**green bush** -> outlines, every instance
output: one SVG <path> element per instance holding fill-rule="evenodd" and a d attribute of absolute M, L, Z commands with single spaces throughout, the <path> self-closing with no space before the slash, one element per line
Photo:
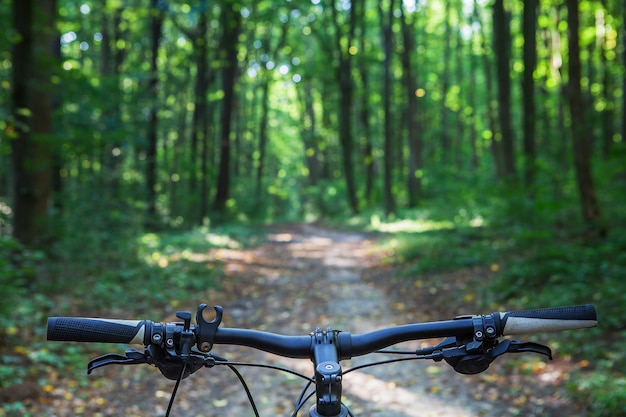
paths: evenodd
<path fill-rule="evenodd" d="M 589 410 L 594 417 L 609 417 L 622 416 L 626 415 L 626 377 L 612 373 L 606 368 L 583 377 L 575 378 L 575 382 L 571 384 L 569 388 L 575 398 L 582 403 L 588 404 Z"/>
<path fill-rule="evenodd" d="M 491 289 L 502 301 L 517 299 L 524 304 L 531 293 L 535 308 L 538 304 L 562 305 L 594 302 L 602 316 L 601 325 L 604 330 L 620 328 L 626 318 L 626 237 L 616 234 L 603 241 L 590 246 L 582 242 L 562 240 L 551 238 L 516 239 L 515 249 L 516 253 L 501 274 L 492 282 Z"/>
<path fill-rule="evenodd" d="M 20 303 L 22 298 L 33 284 L 36 276 L 36 266 L 44 257 L 43 253 L 36 251 L 28 250 L 11 237 L 5 236 L 0 236 L 0 299 L 3 300 L 0 304 L 0 316 L 4 317 L 5 315 L 10 314 L 14 307 Z"/>

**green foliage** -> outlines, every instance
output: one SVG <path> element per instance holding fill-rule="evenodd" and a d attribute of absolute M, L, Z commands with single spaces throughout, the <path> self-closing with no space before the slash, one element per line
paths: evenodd
<path fill-rule="evenodd" d="M 138 216 L 134 216 L 132 208 L 122 212 L 104 210 L 96 205 L 88 207 L 73 207 L 73 215 L 65 219 L 59 219 L 66 232 L 50 251 L 50 256 L 44 260 L 41 253 L 26 250 L 10 238 L 0 237 L 0 290 L 3 301 L 0 313 L 0 337 L 3 342 L 0 351 L 0 377 L 3 386 L 34 380 L 42 387 L 54 383 L 48 379 L 59 371 L 68 370 L 83 385 L 87 376 L 78 372 L 84 368 L 86 358 L 113 351 L 123 351 L 125 346 L 114 347 L 104 344 L 72 345 L 45 342 L 46 320 L 48 316 L 76 315 L 81 316 L 113 316 L 157 319 L 179 306 L 206 299 L 209 293 L 220 284 L 219 278 L 223 275 L 220 261 L 209 252 L 217 248 L 239 249 L 254 245 L 265 235 L 258 229 L 240 224 L 227 224 L 212 228 L 207 226 L 187 231 L 142 232 Z M 0 409 L 0 416 L 26 415 L 22 403 L 13 403 Z"/>
<path fill-rule="evenodd" d="M 0 417 L 31 417 L 34 415 L 28 411 L 26 404 L 22 402 L 15 402 L 9 404 L 3 405 L 0 409 Z"/>
<path fill-rule="evenodd" d="M 387 219 L 373 215 L 360 224 L 369 222 L 371 228 L 390 235 L 385 241 L 384 249 L 392 254 L 392 259 L 402 266 L 399 276 L 412 278 L 479 265 L 497 272 L 482 291 L 483 302 L 514 309 L 594 303 L 599 313 L 599 327 L 581 332 L 567 332 L 560 335 L 556 344 L 561 355 L 570 355 L 591 364 L 585 371 L 570 376 L 570 391 L 576 400 L 589 405 L 592 415 L 611 416 L 624 414 L 626 357 L 620 348 L 626 341 L 623 324 L 626 319 L 626 238 L 622 232 L 625 218 L 618 208 L 623 207 L 623 182 L 613 180 L 601 195 L 609 214 L 608 237 L 601 239 L 589 235 L 583 225 L 573 219 L 579 219 L 574 184 L 560 177 L 557 182 L 538 182 L 534 198 L 512 186 L 505 188 L 495 187 L 491 190 L 477 186 L 470 191 L 461 189 L 464 185 L 446 180 L 439 182 L 441 195 L 431 188 L 427 207 Z M 601 168 L 603 181 L 616 176 L 619 171 L 610 162 Z"/>
<path fill-rule="evenodd" d="M 393 247 L 395 259 L 400 262 L 408 262 L 407 266 L 402 273 L 406 275 L 413 276 L 431 272 L 448 271 L 478 265 L 488 265 L 497 261 L 500 242 L 491 239 L 484 235 L 484 231 L 477 229 L 442 229 L 415 233 L 395 234 L 389 245 Z"/>
<path fill-rule="evenodd" d="M 569 384 L 568 387 L 573 397 L 582 403 L 588 404 L 589 410 L 594 417 L 610 417 L 626 415 L 626 377 L 621 373 L 616 371 L 616 369 L 623 369 L 624 361 L 624 352 L 613 352 L 609 357 L 621 356 L 619 361 L 611 359 L 607 359 L 600 364 L 595 371 L 589 373 L 577 375 Z"/>
<path fill-rule="evenodd" d="M 12 238 L 0 235 L 0 297 L 3 301 L 0 304 L 0 322 L 1 324 L 3 315 L 11 313 L 12 310 L 23 302 L 23 298 L 27 293 L 28 289 L 33 285 L 37 275 L 37 266 L 44 257 L 43 252 L 29 250 L 25 248 Z"/>
<path fill-rule="evenodd" d="M 54 369 L 61 369 L 67 366 L 77 369 L 84 367 L 84 356 L 89 349 L 94 350 L 93 346 L 89 347 L 76 345 L 68 346 L 57 346 L 51 345 L 45 341 L 46 323 L 47 317 L 52 314 L 56 315 L 65 308 L 72 308 L 67 303 L 67 298 L 60 298 L 54 299 L 48 294 L 38 293 L 35 288 L 30 288 L 28 293 L 17 299 L 15 303 L 10 303 L 11 299 L 6 300 L 12 306 L 12 310 L 0 312 L 0 322 L 2 330 L 0 336 L 4 342 L 0 353 L 0 386 L 6 387 L 16 383 L 21 383 L 35 379 L 45 382 L 46 376 Z M 37 269 L 41 273 L 41 266 Z"/>
<path fill-rule="evenodd" d="M 562 336 L 559 350 L 590 361 L 594 369 L 586 373 L 572 376 L 570 386 L 573 396 L 582 403 L 589 404 L 592 415 L 601 417 L 623 415 L 626 396 L 626 379 L 621 371 L 626 365 L 626 358 L 621 348 L 615 348 L 626 343 L 626 334 L 622 331 L 626 313 L 626 239 L 622 233 L 612 233 L 609 238 L 590 244 L 572 239 L 558 238 L 544 230 L 516 234 L 510 259 L 502 273 L 492 282 L 491 289 L 497 300 L 525 308 L 531 308 L 549 305 L 571 305 L 590 302 L 596 305 L 599 316 L 598 328 L 581 332 L 570 332 Z"/>
<path fill-rule="evenodd" d="M 603 329 L 608 330 L 620 328 L 626 315 L 626 238 L 622 234 L 614 233 L 608 238 L 590 245 L 583 242 L 572 240 L 556 239 L 544 230 L 532 233 L 517 234 L 512 251 L 517 254 L 509 261 L 506 269 L 492 284 L 493 291 L 503 300 L 514 298 L 521 299 L 526 305 L 532 299 L 532 304 L 570 304 L 592 302 L 596 304 L 602 315 L 601 325 Z"/>

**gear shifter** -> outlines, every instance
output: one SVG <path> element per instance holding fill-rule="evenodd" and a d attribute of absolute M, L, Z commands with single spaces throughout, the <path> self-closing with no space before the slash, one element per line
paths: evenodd
<path fill-rule="evenodd" d="M 545 355 L 551 360 L 552 358 L 551 350 L 546 346 L 531 342 L 521 342 L 514 340 L 505 339 L 496 343 L 491 348 L 483 349 L 483 353 L 468 353 L 465 346 L 442 349 L 439 360 L 443 359 L 449 364 L 458 372 L 462 374 L 476 374 L 485 371 L 496 358 L 507 352 L 516 353 L 530 352 Z"/>

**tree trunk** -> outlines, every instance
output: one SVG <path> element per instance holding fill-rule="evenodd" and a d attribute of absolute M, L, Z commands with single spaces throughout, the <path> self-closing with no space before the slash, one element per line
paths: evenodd
<path fill-rule="evenodd" d="M 110 133 L 112 139 L 104 143 L 104 157 L 102 173 L 108 194 L 112 201 L 118 201 L 120 197 L 120 180 L 121 176 L 120 167 L 124 156 L 122 152 L 123 145 L 120 136 L 122 121 L 121 111 L 119 105 L 123 100 L 119 82 L 121 74 L 121 69 L 125 56 L 125 51 L 122 40 L 124 35 L 121 27 L 122 9 L 117 7 L 112 13 L 111 22 L 109 18 L 107 0 L 102 0 L 102 40 L 101 44 L 102 52 L 101 72 L 103 80 L 103 87 L 111 98 L 103 111 L 105 118 L 109 120 L 108 124 L 111 128 Z"/>
<path fill-rule="evenodd" d="M 614 136 L 616 132 L 614 120 L 615 116 L 615 101 L 611 93 L 614 87 L 610 60 L 608 59 L 606 46 L 607 42 L 607 36 L 605 32 L 607 25 L 604 14 L 608 7 L 607 0 L 602 0 L 602 5 L 604 9 L 601 13 L 596 13 L 597 40 L 596 45 L 596 49 L 599 55 L 602 89 L 602 94 L 600 99 L 606 103 L 604 108 L 600 110 L 601 114 L 601 140 L 603 155 L 605 159 L 610 156 Z"/>
<path fill-rule="evenodd" d="M 187 139 L 187 134 L 189 118 L 186 106 L 180 106 L 179 111 L 176 140 L 171 149 L 171 163 L 169 173 L 169 196 L 168 200 L 170 213 L 174 219 L 179 214 L 184 213 L 184 209 L 181 205 L 178 192 L 181 187 L 181 160 L 187 152 L 184 151 L 188 148 Z M 181 87 L 178 92 L 179 102 L 184 103 L 190 102 L 189 89 Z M 183 69 L 184 76 L 180 86 L 188 86 L 191 82 L 191 77 L 189 67 Z"/>
<path fill-rule="evenodd" d="M 472 30 L 470 40 L 467 45 L 468 49 L 469 63 L 469 72 L 470 82 L 467 93 L 468 103 L 471 109 L 471 113 L 469 115 L 469 136 L 471 152 L 471 167 L 474 172 L 479 168 L 480 162 L 478 150 L 477 120 L 478 120 L 476 108 L 477 108 L 477 79 L 478 57 L 474 50 L 474 44 L 476 35 L 474 27 L 474 23 L 479 23 L 475 20 L 476 8 L 476 2 L 474 2 L 472 14 L 469 18 L 469 23 Z"/>
<path fill-rule="evenodd" d="M 485 93 L 487 104 L 486 116 L 489 128 L 492 134 L 490 140 L 490 147 L 493 158 L 496 175 L 496 178 L 500 179 L 504 177 L 504 167 L 501 142 L 496 138 L 499 130 L 497 124 L 496 111 L 494 101 L 493 82 L 492 84 L 493 74 L 493 67 L 487 45 L 487 35 L 484 31 L 484 26 L 481 20 L 477 1 L 474 1 L 474 20 L 479 23 L 480 31 L 480 41 L 482 52 L 483 62 L 485 77 Z"/>
<path fill-rule="evenodd" d="M 342 47 L 342 32 L 337 14 L 336 6 L 331 7 L 333 14 L 333 22 L 335 29 L 335 42 L 339 57 L 336 69 L 336 74 L 339 86 L 339 135 L 342 151 L 342 162 L 344 173 L 348 203 L 353 215 L 359 212 L 354 173 L 353 154 L 352 119 L 352 112 L 354 88 L 354 83 L 352 77 L 352 56 L 349 50 L 343 50 L 351 47 L 356 25 L 356 19 L 357 3 L 363 8 L 362 2 L 353 2 L 352 6 L 350 9 L 348 33 L 346 39 L 347 47 Z"/>
<path fill-rule="evenodd" d="M 212 103 L 207 103 L 205 98 L 204 116 L 203 116 L 199 127 L 201 143 L 200 162 L 200 192 L 199 198 L 200 200 L 198 217 L 197 221 L 199 225 L 203 225 L 209 214 L 210 166 L 212 150 L 209 123 L 210 114 L 212 114 L 212 108 L 215 107 Z M 208 89 L 208 80 L 206 83 Z"/>
<path fill-rule="evenodd" d="M 538 0 L 527 0 L 524 2 L 523 25 L 524 46 L 523 51 L 524 70 L 522 83 L 523 103 L 523 138 L 524 160 L 524 178 L 526 189 L 531 190 L 535 182 L 536 164 L 536 141 L 535 137 L 536 127 L 535 96 L 534 92 L 535 88 L 534 75 L 537 59 L 536 36 Z"/>
<path fill-rule="evenodd" d="M 585 129 L 585 115 L 583 103 L 583 96 L 581 86 L 581 69 L 579 35 L 579 17 L 578 0 L 566 0 L 568 13 L 567 21 L 568 25 L 569 61 L 568 63 L 569 81 L 567 88 L 570 113 L 571 133 L 573 144 L 575 170 L 583 217 L 590 231 L 596 235 L 602 236 L 607 232 L 600 223 L 601 217 L 600 208 L 597 200 L 591 167 L 591 147 Z"/>
<path fill-rule="evenodd" d="M 310 78 L 302 82 L 302 91 L 298 90 L 301 103 L 303 108 L 302 113 L 301 136 L 304 147 L 306 165 L 308 170 L 308 184 L 311 186 L 316 186 L 320 177 L 319 156 L 319 152 L 316 138 L 317 136 L 317 123 L 314 109 L 313 90 L 312 80 Z"/>
<path fill-rule="evenodd" d="M 449 128 L 450 120 L 450 110 L 447 106 L 447 95 L 450 88 L 450 81 L 451 73 L 450 69 L 451 43 L 451 39 L 452 31 L 450 25 L 450 1 L 443 1 L 444 12 L 443 21 L 444 30 L 443 60 L 443 68 L 441 76 L 441 84 L 442 94 L 440 112 L 441 110 L 441 122 L 440 127 L 441 133 L 440 144 L 441 148 L 440 152 L 441 160 L 445 166 L 449 161 L 451 144 Z"/>
<path fill-rule="evenodd" d="M 409 207 L 414 207 L 419 202 L 421 195 L 421 176 L 419 172 L 422 168 L 422 147 L 420 134 L 418 100 L 416 75 L 412 72 L 415 65 L 411 60 L 411 56 L 415 51 L 415 33 L 413 25 L 409 24 L 403 9 L 401 7 L 401 27 L 404 46 L 404 50 L 401 56 L 407 96 L 407 116 L 406 121 L 409 157 L 408 158 L 408 174 L 407 183 L 408 203 Z"/>
<path fill-rule="evenodd" d="M 464 55 L 463 42 L 463 34 L 458 30 L 456 38 L 456 58 L 452 58 L 455 60 L 455 82 L 460 86 L 457 99 L 459 104 L 457 109 L 452 110 L 455 115 L 454 120 L 454 124 L 456 124 L 456 132 L 452 144 L 452 150 L 454 153 L 454 163 L 459 173 L 465 171 L 463 162 L 464 156 L 464 148 L 466 124 L 464 108 L 467 94 L 467 89 L 462 86 L 462 82 L 467 76 L 468 71 L 466 65 L 468 58 Z M 457 15 L 459 22 L 462 18 L 462 12 L 457 9 Z"/>
<path fill-rule="evenodd" d="M 622 97 L 621 138 L 622 142 L 626 141 L 626 75 L 626 71 L 622 71 Z M 626 68 L 626 0 L 623 0 L 621 9 L 622 13 L 621 37 L 622 47 L 622 68 Z"/>
<path fill-rule="evenodd" d="M 10 141 L 11 145 L 13 168 L 13 236 L 19 241 L 26 245 L 35 247 L 44 245 L 49 237 L 50 230 L 47 226 L 48 209 L 52 185 L 53 144 L 52 133 L 52 119 L 53 101 L 50 78 L 55 57 L 55 42 L 59 42 L 55 31 L 56 1 L 52 0 L 38 3 L 38 7 L 34 6 L 32 0 L 13 0 L 13 26 L 20 39 L 15 42 L 12 53 L 13 74 L 12 111 L 15 122 L 15 137 Z"/>
<path fill-rule="evenodd" d="M 374 184 L 374 160 L 370 116 L 370 108 L 369 97 L 371 96 L 368 64 L 365 58 L 367 35 L 367 24 L 365 20 L 366 7 L 360 7 L 358 15 L 359 25 L 361 29 L 360 37 L 359 41 L 361 54 L 358 63 L 358 70 L 361 81 L 361 100 L 359 114 L 359 120 L 362 131 L 363 155 L 365 174 L 365 186 L 364 195 L 365 201 L 370 205 L 372 201 L 372 195 Z"/>
<path fill-rule="evenodd" d="M 259 156 L 256 175 L 256 197 L 259 202 L 261 201 L 263 193 L 262 189 L 264 170 L 265 166 L 264 166 L 267 143 L 267 129 L 269 114 L 269 97 L 268 93 L 269 89 L 269 76 L 268 74 L 262 82 L 261 89 L 261 119 L 259 125 L 259 140 L 258 144 Z"/>
<path fill-rule="evenodd" d="M 220 140 L 220 153 L 217 189 L 214 204 L 215 209 L 222 214 L 225 212 L 230 193 L 230 160 L 231 148 L 230 135 L 232 128 L 231 124 L 234 101 L 234 89 L 237 72 L 237 53 L 238 39 L 241 23 L 241 15 L 235 6 L 234 2 L 228 2 L 224 4 L 222 20 L 223 30 L 221 43 L 222 59 L 222 69 L 221 73 L 223 96 L 220 123 L 221 127 Z"/>
<path fill-rule="evenodd" d="M 151 0 L 151 10 L 152 14 L 151 31 L 151 41 L 150 72 L 148 85 L 148 89 L 150 98 L 150 108 L 148 118 L 147 138 L 146 161 L 147 215 L 146 224 L 150 227 L 154 227 L 157 223 L 157 210 L 156 206 L 157 198 L 157 158 L 158 136 L 158 111 L 157 107 L 158 99 L 158 53 L 163 21 L 163 13 L 160 9 L 159 0 Z"/>
<path fill-rule="evenodd" d="M 188 209 L 197 223 L 202 224 L 203 219 L 208 215 L 207 174 L 203 168 L 205 163 L 202 159 L 206 153 L 205 148 L 208 144 L 207 132 L 205 120 L 208 116 L 207 107 L 207 93 L 209 81 L 207 36 L 208 24 L 208 8 L 206 0 L 202 0 L 201 4 L 198 22 L 194 31 L 188 31 L 187 35 L 192 42 L 196 69 L 196 76 L 194 84 L 194 108 L 191 123 L 191 129 L 189 163 L 189 179 L 190 205 Z M 200 191 L 198 194 L 198 180 L 200 176 Z"/>
<path fill-rule="evenodd" d="M 383 102 L 384 124 L 383 132 L 384 138 L 384 172 L 383 177 L 384 183 L 383 187 L 384 197 L 385 214 L 389 215 L 395 212 L 395 203 L 393 193 L 392 175 L 393 167 L 392 148 L 393 142 L 391 104 L 391 75 L 390 73 L 392 52 L 392 41 L 393 33 L 392 29 L 393 19 L 394 0 L 391 0 L 386 17 L 380 2 L 379 5 L 379 14 L 381 22 L 381 29 L 384 57 L 384 69 L 382 98 Z"/>
<path fill-rule="evenodd" d="M 496 63 L 497 69 L 496 73 L 498 88 L 498 115 L 500 127 L 500 138 L 502 146 L 503 166 L 503 174 L 508 180 L 516 174 L 514 147 L 514 138 L 511 120 L 511 85 L 510 62 L 510 45 L 511 39 L 509 25 L 509 17 L 504 8 L 504 0 L 494 0 L 493 21 L 494 53 L 496 57 Z"/>
<path fill-rule="evenodd" d="M 257 200 L 261 201 L 263 197 L 263 179 L 265 166 L 266 152 L 268 137 L 267 127 L 269 118 L 270 98 L 269 94 L 271 75 L 263 69 L 261 73 L 261 118 L 259 126 L 259 143 L 258 145 L 259 157 L 256 176 L 256 194 Z M 269 57 L 273 57 L 284 45 L 287 39 L 288 21 L 282 24 L 281 35 L 273 48 L 271 44 L 271 37 L 269 33 L 264 43 L 267 47 L 267 53 Z"/>

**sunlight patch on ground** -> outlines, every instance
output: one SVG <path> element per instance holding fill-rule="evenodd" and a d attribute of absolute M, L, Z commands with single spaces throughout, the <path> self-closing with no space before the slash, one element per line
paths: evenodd
<path fill-rule="evenodd" d="M 463 408 L 438 398 L 433 395 L 409 390 L 398 386 L 394 383 L 382 380 L 366 373 L 355 371 L 346 376 L 346 380 L 350 380 L 343 386 L 349 397 L 357 397 L 362 401 L 373 401 L 380 404 L 380 409 L 394 412 L 398 415 L 417 417 L 470 417 L 476 415 Z"/>
<path fill-rule="evenodd" d="M 370 224 L 373 229 L 377 231 L 389 233 L 408 232 L 421 232 L 448 229 L 454 228 L 456 224 L 452 221 L 438 221 L 426 219 L 405 219 L 394 221 L 384 221 L 379 216 L 375 215 L 370 218 Z M 472 227 L 480 227 L 484 225 L 485 221 L 481 215 L 477 215 L 468 220 L 466 219 L 468 225 Z"/>
<path fill-rule="evenodd" d="M 412 390 L 398 386 L 394 381 L 385 381 L 365 372 L 353 371 L 344 376 L 343 390 L 345 395 L 344 400 L 354 411 L 359 408 L 359 404 L 363 402 L 373 402 L 377 403 L 376 409 L 388 416 L 417 417 L 476 417 L 480 415 L 429 392 L 419 392 L 414 386 Z M 311 362 L 296 359 L 277 357 L 270 354 L 264 354 L 269 361 L 276 362 L 288 368 L 293 369 L 305 375 L 311 374 L 313 370 Z"/>
<path fill-rule="evenodd" d="M 269 234 L 267 238 L 267 240 L 274 242 L 282 243 L 286 243 L 291 242 L 292 238 L 293 238 L 291 234 L 289 233 L 279 233 L 275 234 Z"/>
<path fill-rule="evenodd" d="M 405 219 L 396 221 L 386 222 L 382 221 L 379 216 L 371 216 L 370 223 L 373 228 L 378 231 L 391 233 L 398 232 L 421 232 L 434 230 L 449 229 L 454 228 L 454 223 L 450 221 L 436 221 L 425 219 Z"/>
<path fill-rule="evenodd" d="M 198 263 L 204 263 L 223 258 L 228 260 L 243 257 L 245 253 L 240 251 L 242 244 L 225 233 L 208 232 L 208 228 L 201 228 L 174 236 L 166 234 L 147 233 L 140 237 L 138 255 L 148 265 L 166 268 L 174 262 L 183 260 Z M 211 252 L 211 248 L 216 248 L 217 256 Z M 244 262 L 249 259 L 236 259 Z"/>
<path fill-rule="evenodd" d="M 220 247 L 227 247 L 231 249 L 237 249 L 241 247 L 239 242 L 230 238 L 229 236 L 220 234 L 207 233 L 205 238 L 207 242 L 213 246 Z"/>

